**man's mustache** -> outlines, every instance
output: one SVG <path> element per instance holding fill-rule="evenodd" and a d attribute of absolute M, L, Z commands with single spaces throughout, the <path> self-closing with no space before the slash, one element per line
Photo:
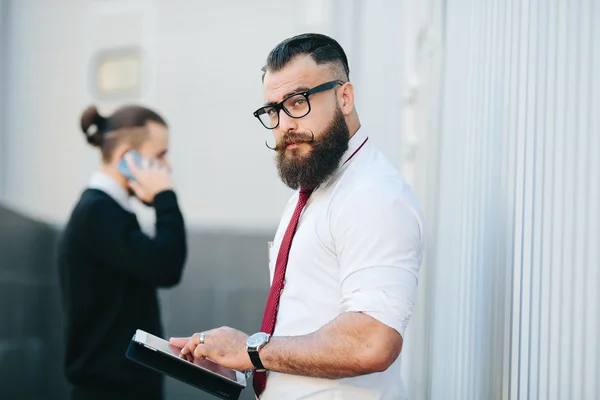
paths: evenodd
<path fill-rule="evenodd" d="M 314 142 L 314 134 L 312 131 L 309 133 L 300 133 L 288 134 L 284 135 L 274 147 L 269 146 L 266 140 L 265 143 L 266 147 L 274 151 L 280 152 L 284 150 L 287 146 L 295 144 L 310 143 Z"/>

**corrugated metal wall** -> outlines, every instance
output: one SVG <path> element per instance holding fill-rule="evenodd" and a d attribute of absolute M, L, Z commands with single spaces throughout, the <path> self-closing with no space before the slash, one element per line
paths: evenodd
<path fill-rule="evenodd" d="M 420 30 L 407 33 L 430 44 L 419 52 L 432 71 L 422 66 L 415 69 L 419 77 L 416 125 L 419 147 L 415 170 L 415 186 L 424 194 L 430 234 L 419 313 L 410 333 L 412 338 L 425 338 L 426 345 L 409 351 L 406 369 L 422 370 L 425 377 L 417 384 L 409 382 L 414 399 L 600 399 L 600 254 L 600 192 L 600 0 L 451 0 L 424 2 L 408 1 L 423 18 Z"/>
<path fill-rule="evenodd" d="M 5 119 L 4 112 L 6 101 L 6 69 L 5 65 L 8 51 L 7 47 L 8 19 L 8 10 L 9 4 L 8 0 L 0 0 L 0 199 L 3 199 L 6 177 L 5 179 L 7 167 L 5 160 L 6 158 L 6 134 L 5 130 L 6 126 L 3 122 Z"/>

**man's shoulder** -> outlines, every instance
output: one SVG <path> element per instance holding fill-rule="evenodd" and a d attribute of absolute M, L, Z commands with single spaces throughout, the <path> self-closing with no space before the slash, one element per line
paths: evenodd
<path fill-rule="evenodd" d="M 82 194 L 73 212 L 72 218 L 83 218 L 89 221 L 91 219 L 103 219 L 113 215 L 124 216 L 130 214 L 125 210 L 109 195 L 101 190 L 93 188 L 87 188 Z"/>
<path fill-rule="evenodd" d="M 361 210 L 367 208 L 384 212 L 385 209 L 398 204 L 404 204 L 412 208 L 418 208 L 418 203 L 414 192 L 409 184 L 400 176 L 385 176 L 383 177 L 371 177 L 368 179 L 356 179 L 353 185 L 346 185 L 340 188 L 336 195 L 332 197 L 332 206 L 335 208 L 353 208 L 360 207 Z"/>
<path fill-rule="evenodd" d="M 342 201 L 344 202 L 349 198 L 358 196 L 373 200 L 374 201 L 393 198 L 408 198 L 412 197 L 412 189 L 409 184 L 399 170 L 392 165 L 381 153 L 377 152 L 361 162 L 351 166 L 345 174 L 341 178 L 336 186 L 336 202 Z"/>
<path fill-rule="evenodd" d="M 112 199 L 102 191 L 96 189 L 86 188 L 81 194 L 77 202 L 73 208 L 70 216 L 65 228 L 61 234 L 61 243 L 70 245 L 74 240 L 81 248 L 82 237 L 88 229 L 104 219 L 111 211 L 112 207 L 111 203 Z"/>
<path fill-rule="evenodd" d="M 422 212 L 416 195 L 412 187 L 399 170 L 392 165 L 379 151 L 371 154 L 367 160 L 352 166 L 353 170 L 343 176 L 338 183 L 332 194 L 331 201 L 331 209 L 335 212 L 355 212 L 359 210 L 366 213 L 383 213 L 401 210 L 409 211 L 416 216 L 418 220 L 422 221 Z"/>

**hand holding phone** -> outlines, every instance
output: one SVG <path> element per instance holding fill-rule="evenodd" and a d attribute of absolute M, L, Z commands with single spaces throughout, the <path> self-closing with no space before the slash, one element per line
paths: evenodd
<path fill-rule="evenodd" d="M 150 163 L 142 158 L 138 153 L 133 150 L 126 153 L 122 161 L 126 164 L 122 167 L 119 163 L 119 171 L 129 179 L 129 185 L 135 194 L 142 202 L 151 203 L 156 195 L 161 192 L 167 190 L 172 190 L 173 186 L 168 166 L 164 163 Z"/>

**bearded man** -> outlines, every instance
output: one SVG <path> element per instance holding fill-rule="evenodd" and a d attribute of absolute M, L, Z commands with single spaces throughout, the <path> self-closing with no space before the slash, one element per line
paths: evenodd
<path fill-rule="evenodd" d="M 277 167 L 282 181 L 295 191 L 284 211 L 270 251 L 271 287 L 262 321 L 261 331 L 250 336 L 233 328 L 225 327 L 197 333 L 187 338 L 172 338 L 170 342 L 182 348 L 183 356 L 207 357 L 224 366 L 240 370 L 254 369 L 253 384 L 257 398 L 264 400 L 297 399 L 405 399 L 406 394 L 400 375 L 403 336 L 414 308 L 419 270 L 423 255 L 424 232 L 421 211 L 413 191 L 400 174 L 369 139 L 368 130 L 361 127 L 354 100 L 354 86 L 350 83 L 347 56 L 337 41 L 322 34 L 304 34 L 282 41 L 269 54 L 263 71 L 264 105 L 253 113 L 261 124 L 274 133 Z"/>

